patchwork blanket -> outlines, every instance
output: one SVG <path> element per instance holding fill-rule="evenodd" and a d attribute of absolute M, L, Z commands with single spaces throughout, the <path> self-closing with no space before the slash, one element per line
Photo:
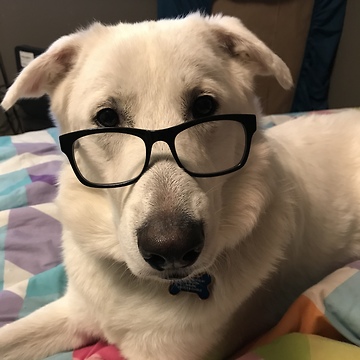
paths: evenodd
<path fill-rule="evenodd" d="M 61 296 L 66 289 L 66 276 L 62 265 L 60 244 L 61 228 L 53 201 L 57 191 L 56 178 L 63 158 L 58 148 L 58 136 L 57 129 L 51 128 L 46 130 L 26 133 L 21 135 L 0 137 L 0 327 L 28 314 Z M 338 270 L 310 289 L 297 299 L 276 327 L 234 357 L 237 360 L 303 360 L 360 359 L 360 299 L 360 260 Z M 87 359 L 122 360 L 121 355 L 113 346 L 100 342 L 80 349 L 52 356 L 48 358 L 54 360 Z M 301 115 L 285 115 L 264 118 L 263 126 L 270 127 Z"/>

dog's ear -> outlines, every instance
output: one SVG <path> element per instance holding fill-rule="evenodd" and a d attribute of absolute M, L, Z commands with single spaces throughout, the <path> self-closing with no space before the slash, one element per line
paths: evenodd
<path fill-rule="evenodd" d="M 85 30 L 66 36 L 62 37 L 56 41 L 48 48 L 46 52 L 42 54 L 32 61 L 19 75 L 13 84 L 8 90 L 1 104 L 5 111 L 13 106 L 18 99 L 23 98 L 35 98 L 40 97 L 45 94 L 50 94 L 71 69 L 75 63 L 81 48 L 83 38 L 89 30 Z"/>
<path fill-rule="evenodd" d="M 292 77 L 289 69 L 285 63 L 275 54 L 260 40 L 242 24 L 240 20 L 236 18 L 227 16 L 216 15 L 208 18 L 208 20 L 212 25 L 217 41 L 225 51 L 240 61 L 256 75 L 268 76 L 270 75 L 275 77 L 281 86 L 285 89 L 291 88 L 293 84 Z"/>

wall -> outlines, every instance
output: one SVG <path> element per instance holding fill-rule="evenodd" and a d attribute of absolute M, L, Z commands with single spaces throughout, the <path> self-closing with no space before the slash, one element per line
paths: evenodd
<path fill-rule="evenodd" d="M 0 0 L 0 51 L 2 55 L 8 77 L 11 82 L 17 74 L 14 51 L 15 45 L 29 45 L 42 48 L 46 48 L 55 40 L 59 37 L 68 33 L 72 32 L 81 26 L 85 26 L 95 20 L 98 20 L 105 23 L 116 23 L 120 21 L 140 21 L 148 19 L 156 19 L 157 13 L 156 0 L 132 0 L 130 1 L 120 0 L 10 0 Z"/>
<path fill-rule="evenodd" d="M 344 27 L 338 50 L 331 81 L 330 83 L 329 100 L 329 104 L 330 108 L 350 107 L 355 106 L 360 107 L 360 42 L 359 38 L 360 34 L 360 0 L 347 0 L 347 6 Z"/>

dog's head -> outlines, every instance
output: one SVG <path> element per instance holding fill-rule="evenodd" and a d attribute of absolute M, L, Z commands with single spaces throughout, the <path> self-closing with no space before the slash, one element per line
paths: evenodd
<path fill-rule="evenodd" d="M 95 24 L 88 29 L 59 39 L 47 51 L 32 62 L 19 76 L 8 92 L 2 104 L 6 110 L 20 97 L 37 97 L 47 93 L 51 99 L 52 109 L 62 134 L 90 128 L 120 127 L 156 130 L 172 127 L 200 118 L 221 114 L 259 114 L 257 102 L 252 90 L 254 75 L 273 75 L 285 89 L 292 85 L 290 73 L 283 61 L 234 18 L 221 16 L 207 17 L 194 14 L 182 19 L 109 26 Z M 161 139 L 153 144 L 148 166 L 136 182 L 126 186 L 109 189 L 94 189 L 83 185 L 78 181 L 69 165 L 65 165 L 61 174 L 59 202 L 66 231 L 70 231 L 81 249 L 95 256 L 111 258 L 125 263 L 136 276 L 163 279 L 184 277 L 207 271 L 214 266 L 224 249 L 236 246 L 250 233 L 266 201 L 266 187 L 261 180 L 267 165 L 267 148 L 258 134 L 253 141 L 250 157 L 246 166 L 240 170 L 226 175 L 206 178 L 193 176 L 178 165 L 168 145 Z M 215 172 L 238 154 L 246 139 L 244 134 L 220 122 L 211 124 L 206 123 L 182 134 L 175 142 L 176 152 L 193 173 Z M 144 162 L 146 154 L 143 141 L 136 136 L 118 137 L 113 134 L 104 134 L 88 144 L 78 144 L 85 170 L 90 176 L 97 173 L 103 182 L 131 180 Z"/>

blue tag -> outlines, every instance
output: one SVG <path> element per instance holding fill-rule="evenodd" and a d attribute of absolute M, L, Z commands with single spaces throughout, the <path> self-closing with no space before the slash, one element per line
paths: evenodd
<path fill-rule="evenodd" d="M 196 277 L 187 280 L 183 280 L 175 281 L 169 286 L 169 293 L 173 295 L 177 295 L 182 291 L 195 293 L 203 300 L 207 299 L 211 295 L 208 287 L 211 283 L 212 280 L 210 274 L 203 274 Z"/>

